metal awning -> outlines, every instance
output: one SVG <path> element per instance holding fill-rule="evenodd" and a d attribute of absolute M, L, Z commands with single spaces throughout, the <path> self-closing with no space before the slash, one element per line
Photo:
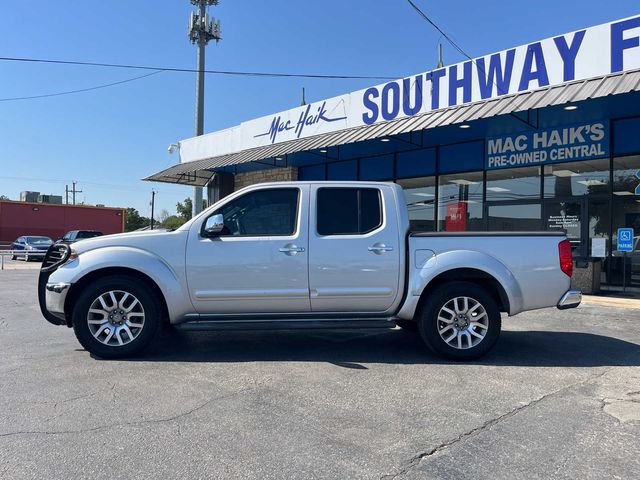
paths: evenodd
<path fill-rule="evenodd" d="M 534 109 L 637 91 L 640 91 L 640 70 L 632 70 L 568 83 L 516 94 L 507 95 L 497 98 L 434 111 L 377 124 L 361 126 L 343 130 L 251 149 L 191 162 L 178 164 L 145 178 L 144 180 L 202 186 L 208 183 L 216 171 L 225 167 L 281 157 L 289 154 L 348 144 L 420 130 L 433 128 Z"/>

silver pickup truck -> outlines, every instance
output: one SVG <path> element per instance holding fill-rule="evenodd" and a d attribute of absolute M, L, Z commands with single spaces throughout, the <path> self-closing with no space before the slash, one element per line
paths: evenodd
<path fill-rule="evenodd" d="M 136 354 L 149 344 L 162 325 L 183 329 L 338 328 L 402 328 L 418 331 L 426 344 L 436 353 L 455 360 L 469 360 L 485 354 L 495 345 L 501 331 L 501 311 L 509 315 L 545 307 L 571 308 L 580 305 L 581 292 L 569 289 L 572 270 L 571 248 L 564 235 L 556 233 L 411 233 L 403 190 L 396 184 L 367 182 L 291 182 L 254 185 L 230 195 L 174 231 L 131 233 L 98 237 L 69 245 L 56 244 L 46 253 L 39 279 L 39 297 L 42 313 L 50 323 L 72 327 L 80 343 L 92 354 L 107 359 Z"/>

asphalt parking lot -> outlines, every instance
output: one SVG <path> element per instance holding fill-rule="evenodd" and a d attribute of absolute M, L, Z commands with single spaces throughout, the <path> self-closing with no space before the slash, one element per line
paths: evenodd
<path fill-rule="evenodd" d="M 163 335 L 142 357 L 127 361 L 97 361 L 81 349 L 70 329 L 50 325 L 40 317 L 35 290 L 37 270 L 24 269 L 0 271 L 0 478 L 190 478 L 295 479 L 540 478 L 637 478 L 640 471 L 640 309 L 586 305 L 572 311 L 548 310 L 523 314 L 504 321 L 505 329 L 496 349 L 484 359 L 467 365 L 445 362 L 426 351 L 417 337 L 402 331 L 180 333 L 176 336 Z"/>

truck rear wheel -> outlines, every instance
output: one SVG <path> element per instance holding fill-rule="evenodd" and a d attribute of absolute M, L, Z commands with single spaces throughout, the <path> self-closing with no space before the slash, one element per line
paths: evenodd
<path fill-rule="evenodd" d="M 421 336 L 427 345 L 435 352 L 449 359 L 462 361 L 476 359 L 490 351 L 497 341 L 501 330 L 501 319 L 499 310 L 495 300 L 481 287 L 473 283 L 460 281 L 448 283 L 440 286 L 430 293 L 424 306 L 418 323 Z"/>
<path fill-rule="evenodd" d="M 87 286 L 79 296 L 73 309 L 72 318 L 73 328 L 78 340 L 86 350 L 99 357 L 111 359 L 132 356 L 142 351 L 153 339 L 160 324 L 159 302 L 152 290 L 139 280 L 126 276 L 108 276 Z"/>

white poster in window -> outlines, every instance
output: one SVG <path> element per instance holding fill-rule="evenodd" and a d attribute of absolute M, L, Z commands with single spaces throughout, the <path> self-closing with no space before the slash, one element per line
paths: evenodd
<path fill-rule="evenodd" d="M 606 238 L 600 237 L 592 238 L 591 257 L 602 258 L 606 257 Z"/>

